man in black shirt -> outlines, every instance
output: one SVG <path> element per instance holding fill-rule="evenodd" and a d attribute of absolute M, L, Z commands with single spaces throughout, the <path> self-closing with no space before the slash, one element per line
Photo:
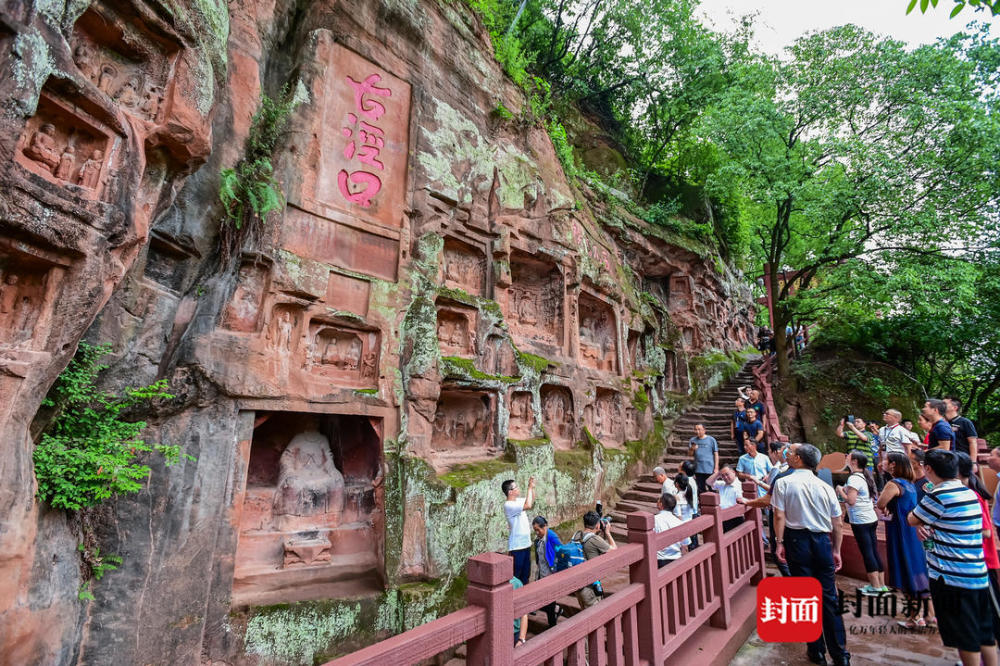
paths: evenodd
<path fill-rule="evenodd" d="M 949 422 L 955 434 L 955 450 L 970 455 L 974 462 L 978 455 L 978 436 L 974 425 L 971 420 L 960 415 L 962 404 L 959 399 L 952 397 L 944 399 L 947 406 L 945 415 Z"/>

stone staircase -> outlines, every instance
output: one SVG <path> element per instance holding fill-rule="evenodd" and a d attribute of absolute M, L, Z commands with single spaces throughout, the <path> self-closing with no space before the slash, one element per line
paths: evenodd
<path fill-rule="evenodd" d="M 741 371 L 716 391 L 703 403 L 689 407 L 674 424 L 661 464 L 671 478 L 676 474 L 679 463 L 687 459 L 688 441 L 694 434 L 694 426 L 699 423 L 704 424 L 708 435 L 715 437 L 718 442 L 720 451 L 720 464 L 735 464 L 738 458 L 738 451 L 735 441 L 730 438 L 729 424 L 739 387 L 754 384 L 750 364 L 746 364 Z M 622 493 L 620 499 L 607 514 L 612 518 L 611 533 L 617 543 L 627 543 L 626 515 L 637 510 L 655 514 L 660 488 L 651 473 L 639 477 Z M 629 585 L 628 571 L 619 571 L 601 582 L 608 594 Z M 529 617 L 529 636 L 538 634 L 547 628 L 544 613 L 539 611 Z M 558 600 L 566 616 L 570 616 L 582 610 L 575 596 L 569 595 Z"/>
<path fill-rule="evenodd" d="M 705 426 L 707 435 L 715 437 L 719 445 L 720 464 L 735 464 L 739 456 L 735 441 L 730 438 L 730 421 L 739 387 L 753 384 L 753 376 L 748 363 L 741 371 L 715 392 L 703 403 L 689 407 L 672 426 L 667 448 L 662 459 L 662 465 L 671 479 L 676 474 L 679 464 L 688 458 L 688 442 L 694 434 L 694 426 L 700 423 Z M 621 497 L 609 514 L 614 519 L 611 527 L 614 538 L 626 542 L 625 516 L 630 512 L 639 511 L 656 512 L 655 505 L 661 491 L 652 474 L 645 474 L 637 479 L 628 489 L 622 492 Z"/>

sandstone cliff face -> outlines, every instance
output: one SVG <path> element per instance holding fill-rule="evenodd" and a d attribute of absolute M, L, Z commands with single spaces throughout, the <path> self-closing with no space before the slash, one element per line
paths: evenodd
<path fill-rule="evenodd" d="M 424 621 L 460 602 L 466 556 L 506 545 L 499 484 L 504 478 L 539 478 L 538 512 L 554 523 L 576 517 L 662 449 L 665 422 L 690 395 L 721 379 L 728 355 L 748 345 L 750 294 L 706 247 L 662 233 L 566 180 L 545 130 L 524 119 L 502 120 L 491 110 L 522 108 L 525 100 L 497 67 L 479 23 L 462 3 L 419 1 L 229 4 L 97 0 L 89 6 L 7 3 L 0 26 L 3 45 L 0 224 L 0 433 L 0 653 L 15 663 L 303 663 Z M 80 603 L 75 521 L 35 503 L 29 427 L 42 399 L 82 337 L 114 346 L 114 362 L 103 378 L 110 388 L 169 378 L 175 399 L 150 416 L 149 440 L 177 444 L 197 459 L 166 469 L 158 462 L 144 491 L 91 513 L 105 551 L 121 554 L 124 564 L 94 587 L 96 602 Z M 236 162 L 262 92 L 274 94 L 287 82 L 301 99 L 274 160 L 289 206 L 267 224 L 268 237 L 225 268 L 218 262 L 218 171 Z"/>

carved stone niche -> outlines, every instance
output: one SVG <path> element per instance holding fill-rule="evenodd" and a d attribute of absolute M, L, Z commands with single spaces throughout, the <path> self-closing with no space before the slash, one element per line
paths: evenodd
<path fill-rule="evenodd" d="M 377 424 L 366 416 L 280 413 L 258 413 L 250 448 L 235 560 L 233 605 L 256 605 L 346 596 L 382 590 L 383 499 L 379 490 L 382 447 Z"/>
<path fill-rule="evenodd" d="M 584 366 L 607 372 L 616 371 L 617 349 L 617 329 L 614 311 L 608 304 L 584 292 L 579 297 L 580 346 L 580 362 Z"/>
<path fill-rule="evenodd" d="M 518 370 L 513 349 L 505 337 L 498 335 L 489 335 L 482 347 L 480 367 L 485 373 L 509 377 L 515 376 Z"/>
<path fill-rule="evenodd" d="M 567 449 L 571 448 L 576 436 L 574 425 L 575 421 L 572 393 L 568 387 L 552 384 L 544 384 L 540 390 L 542 417 L 545 430 L 556 449 Z"/>
<path fill-rule="evenodd" d="M 589 410 L 585 410 L 585 420 L 589 429 L 605 446 L 612 447 L 620 446 L 624 439 L 624 430 L 622 426 L 621 401 L 619 393 L 612 390 L 599 388 L 596 392 L 596 398 Z"/>
<path fill-rule="evenodd" d="M 667 350 L 665 353 L 666 363 L 664 381 L 666 390 L 676 392 L 687 392 L 689 388 L 689 384 L 686 367 L 683 362 L 679 362 L 674 351 Z"/>
<path fill-rule="evenodd" d="M 564 297 L 564 280 L 558 266 L 554 263 L 537 258 L 522 252 L 511 252 L 511 263 L 512 284 L 505 294 L 505 316 L 514 336 L 521 340 L 561 348 L 563 343 Z"/>
<path fill-rule="evenodd" d="M 437 314 L 437 335 L 441 352 L 445 356 L 473 357 L 477 354 L 476 333 L 477 312 L 473 309 L 452 304 L 443 305 L 439 302 Z"/>
<path fill-rule="evenodd" d="M 700 347 L 700 336 L 697 328 L 691 326 L 681 327 L 681 341 L 682 345 L 685 350 L 693 350 Z"/>
<path fill-rule="evenodd" d="M 631 441 L 642 439 L 643 435 L 642 421 L 645 414 L 640 413 L 635 407 L 627 407 L 625 411 L 626 412 L 625 421 L 625 439 Z"/>
<path fill-rule="evenodd" d="M 379 364 L 379 332 L 348 328 L 320 320 L 313 319 L 309 324 L 308 340 L 305 352 L 304 369 L 314 376 L 329 379 L 336 379 L 348 384 L 369 387 L 374 387 L 377 381 Z"/>
<path fill-rule="evenodd" d="M 641 335 L 639 331 L 629 330 L 627 342 L 627 352 L 626 359 L 629 371 L 634 371 L 637 367 L 637 361 Z"/>
<path fill-rule="evenodd" d="M 692 296 L 692 282 L 690 276 L 683 274 L 675 274 L 670 276 L 669 281 L 669 309 L 673 312 L 682 312 L 692 310 L 693 303 Z"/>
<path fill-rule="evenodd" d="M 180 47 L 173 39 L 151 31 L 145 22 L 132 20 L 130 16 L 120 16 L 104 6 L 94 5 L 84 13 L 76 23 L 70 41 L 73 59 L 82 78 L 88 81 L 126 113 L 154 123 L 160 113 Z"/>
<path fill-rule="evenodd" d="M 512 439 L 531 439 L 533 432 L 535 419 L 532 410 L 531 393 L 523 391 L 511 392 L 510 403 L 510 412 L 508 432 L 508 437 Z"/>
<path fill-rule="evenodd" d="M 223 328 L 233 331 L 245 333 L 254 333 L 258 331 L 261 317 L 261 309 L 264 297 L 268 290 L 270 275 L 269 265 L 252 261 L 244 261 L 240 266 L 236 286 L 232 296 L 223 313 L 222 322 Z"/>
<path fill-rule="evenodd" d="M 442 390 L 437 403 L 431 444 L 435 465 L 439 467 L 462 462 L 486 459 L 500 453 L 494 442 L 494 430 L 495 396 L 486 392 L 455 390 Z"/>
<path fill-rule="evenodd" d="M 184 263 L 199 254 L 191 247 L 187 247 L 160 233 L 154 232 L 151 236 L 147 254 L 144 275 L 158 284 L 176 293 L 183 291 L 186 275 Z"/>
<path fill-rule="evenodd" d="M 453 238 L 446 238 L 444 243 L 441 281 L 448 287 L 460 289 L 474 295 L 481 296 L 485 293 L 486 265 L 486 258 L 483 251 Z"/>
<path fill-rule="evenodd" d="M 36 328 L 43 329 L 47 327 L 47 321 L 50 315 L 61 272 L 52 265 L 37 258 L 14 250 L 7 252 L 5 248 L 0 248 L 0 348 L 30 349 L 34 347 L 41 348 L 45 342 L 46 334 L 36 334 Z"/>
<path fill-rule="evenodd" d="M 17 145 L 15 161 L 28 170 L 80 197 L 100 200 L 112 177 L 109 158 L 114 148 L 111 130 L 76 106 L 60 100 L 44 91 L 40 97 L 35 115 L 28 120 Z"/>

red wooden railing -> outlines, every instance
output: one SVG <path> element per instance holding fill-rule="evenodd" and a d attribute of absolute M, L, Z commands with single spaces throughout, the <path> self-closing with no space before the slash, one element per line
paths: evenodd
<path fill-rule="evenodd" d="M 627 516 L 628 542 L 604 555 L 516 590 L 508 583 L 513 574 L 512 558 L 498 553 L 481 554 L 468 560 L 467 608 L 330 662 L 326 666 L 399 665 L 418 663 L 466 643 L 468 664 L 528 666 L 566 664 L 661 664 L 703 625 L 727 629 L 735 621 L 731 605 L 734 593 L 749 585 L 756 585 L 764 576 L 761 511 L 739 505 L 722 510 L 716 493 L 700 495 L 702 516 L 681 526 L 659 534 L 653 532 L 654 515 L 637 511 Z M 603 600 L 513 649 L 513 620 L 626 567 L 629 571 L 629 584 Z M 700 532 L 702 545 L 661 569 L 657 567 L 656 551 Z M 724 534 L 722 521 L 745 515 L 744 524 Z M 743 493 L 748 497 L 756 497 L 754 485 L 746 482 Z"/>

